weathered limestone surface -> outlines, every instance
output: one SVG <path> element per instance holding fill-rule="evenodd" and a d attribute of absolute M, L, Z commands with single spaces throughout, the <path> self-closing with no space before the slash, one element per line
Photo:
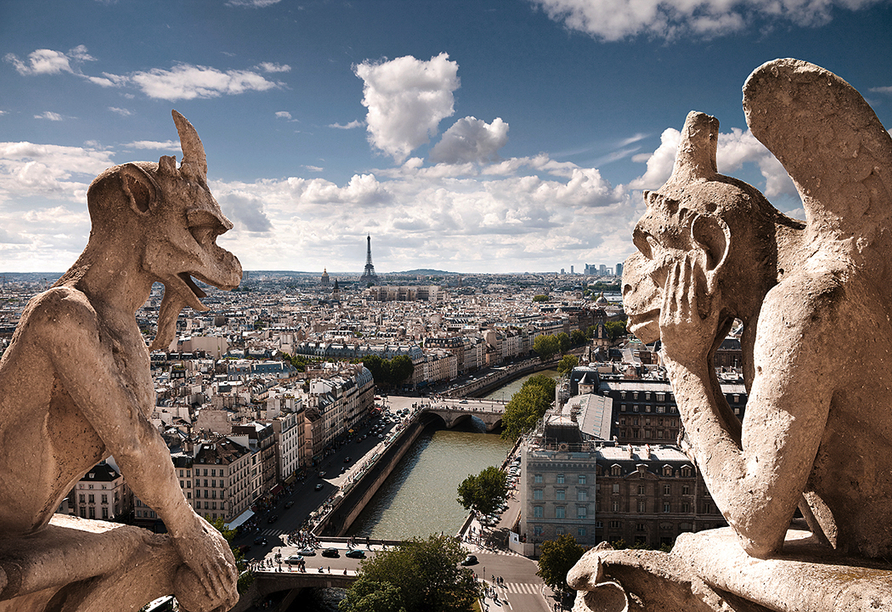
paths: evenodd
<path fill-rule="evenodd" d="M 172 340 L 177 316 L 184 306 L 206 311 L 199 298 L 206 296 L 191 277 L 228 290 L 239 285 L 242 269 L 236 257 L 214 244 L 216 237 L 232 227 L 207 187 L 205 151 L 193 126 L 176 111 L 172 112 L 184 154 L 179 169 L 173 157 L 162 157 L 158 163 L 138 162 L 111 167 L 94 180 L 87 193 L 92 226 L 89 242 L 79 259 L 52 288 L 29 301 L 11 343 L 0 362 L 0 611 L 109 611 L 136 610 L 155 597 L 174 593 L 188 611 L 228 610 L 237 601 L 235 561 L 225 540 L 184 500 L 167 447 L 148 419 L 155 402 L 148 352 L 134 315 L 148 297 L 154 281 L 166 286 L 154 345 L 165 346 Z M 140 529 L 53 515 L 63 498 L 93 465 L 112 454 L 136 495 L 160 515 L 170 534 L 159 536 Z"/>
<path fill-rule="evenodd" d="M 717 119 L 692 112 L 685 123 L 672 176 L 657 192 L 644 194 L 649 207 L 632 234 L 638 250 L 624 265 L 623 294 L 631 330 L 644 342 L 662 340 L 662 353 L 685 429 L 681 444 L 697 466 L 731 529 L 683 535 L 670 555 L 621 551 L 588 553 L 570 574 L 571 585 L 580 590 L 576 610 L 700 610 L 684 598 L 692 594 L 709 610 L 892 610 L 892 411 L 889 406 L 892 383 L 892 222 L 892 139 L 858 92 L 834 74 L 804 61 L 785 59 L 767 63 L 754 71 L 744 86 L 744 107 L 751 132 L 779 158 L 799 191 L 806 214 L 805 223 L 782 216 L 755 188 L 716 172 Z M 713 354 L 735 319 L 743 323 L 744 378 L 750 395 L 743 424 L 729 411 L 712 368 Z M 620 607 L 599 602 L 600 583 L 618 578 L 622 586 L 606 587 Z M 809 538 L 788 530 L 797 508 L 808 527 Z"/>

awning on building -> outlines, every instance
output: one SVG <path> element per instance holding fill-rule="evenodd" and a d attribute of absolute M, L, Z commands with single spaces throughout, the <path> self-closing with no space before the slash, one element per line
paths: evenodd
<path fill-rule="evenodd" d="M 229 524 L 225 524 L 223 528 L 230 529 L 236 529 L 252 517 L 253 517 L 255 513 L 252 510 L 248 509 L 241 514 Z"/>
<path fill-rule="evenodd" d="M 296 476 L 297 475 L 293 474 L 288 477 L 284 481 L 286 485 L 290 485 L 296 481 Z"/>
<path fill-rule="evenodd" d="M 281 484 L 277 484 L 270 490 L 270 494 L 275 495 L 283 491 L 283 487 Z"/>

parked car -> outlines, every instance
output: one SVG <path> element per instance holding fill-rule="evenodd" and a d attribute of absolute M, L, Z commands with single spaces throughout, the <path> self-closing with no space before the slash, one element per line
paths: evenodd
<path fill-rule="evenodd" d="M 288 557 L 284 559 L 284 563 L 291 565 L 296 565 L 302 563 L 304 558 L 300 555 L 296 554 Z"/>
<path fill-rule="evenodd" d="M 317 554 L 316 553 L 315 549 L 308 547 L 298 550 L 298 554 L 304 556 L 314 556 Z"/>
<path fill-rule="evenodd" d="M 324 557 L 337 558 L 340 556 L 337 548 L 330 547 L 323 550 L 321 554 Z"/>
<path fill-rule="evenodd" d="M 294 504 L 294 502 L 293 500 L 289 500 L 284 504 L 284 508 L 287 509 L 291 508 Z"/>
<path fill-rule="evenodd" d="M 256 545 L 267 545 L 267 540 L 265 537 L 259 536 L 255 538 L 254 543 Z"/>
<path fill-rule="evenodd" d="M 315 485 L 315 490 L 318 491 L 322 490 L 324 487 L 325 486 L 321 483 L 319 483 Z"/>
<path fill-rule="evenodd" d="M 478 563 L 478 558 L 474 555 L 468 554 L 465 559 L 460 562 L 461 565 L 466 566 L 474 565 Z"/>
<path fill-rule="evenodd" d="M 276 514 L 269 516 L 267 520 L 269 524 L 275 523 L 278 519 L 278 515 L 274 515 Z"/>
<path fill-rule="evenodd" d="M 346 557 L 360 559 L 365 559 L 366 557 L 365 552 L 359 549 L 350 549 L 345 555 Z"/>

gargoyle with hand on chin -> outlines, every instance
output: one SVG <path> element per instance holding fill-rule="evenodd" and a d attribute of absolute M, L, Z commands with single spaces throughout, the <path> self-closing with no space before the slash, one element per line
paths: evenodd
<path fill-rule="evenodd" d="M 0 367 L 0 539 L 40 536 L 64 497 L 93 465 L 112 454 L 135 494 L 164 520 L 182 563 L 189 568 L 205 592 L 189 595 L 202 610 L 227 610 L 237 602 L 235 561 L 225 539 L 190 507 L 182 494 L 167 447 L 149 420 L 155 401 L 148 350 L 135 320 L 135 311 L 147 300 L 154 282 L 164 283 L 165 290 L 154 347 L 165 347 L 173 338 L 177 315 L 184 305 L 204 312 L 200 298 L 205 296 L 191 277 L 223 289 L 233 289 L 241 280 L 241 265 L 233 255 L 215 244 L 216 237 L 231 228 L 207 186 L 205 150 L 194 128 L 181 114 L 172 111 L 183 149 L 182 165 L 177 169 L 175 157 L 162 156 L 158 163 L 128 163 L 108 169 L 93 181 L 87 195 L 92 227 L 86 250 L 52 288 L 30 300 Z"/>

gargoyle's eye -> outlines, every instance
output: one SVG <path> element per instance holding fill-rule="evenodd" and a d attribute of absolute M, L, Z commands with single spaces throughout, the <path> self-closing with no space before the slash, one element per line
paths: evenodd
<path fill-rule="evenodd" d="M 658 241 L 646 232 L 636 227 L 633 232 L 633 242 L 636 247 L 643 256 L 649 259 L 653 259 L 653 252 L 659 245 Z"/>
<path fill-rule="evenodd" d="M 196 241 L 202 244 L 212 241 L 219 235 L 225 232 L 226 228 L 218 217 L 209 211 L 192 209 L 186 212 L 189 230 L 192 234 Z"/>

